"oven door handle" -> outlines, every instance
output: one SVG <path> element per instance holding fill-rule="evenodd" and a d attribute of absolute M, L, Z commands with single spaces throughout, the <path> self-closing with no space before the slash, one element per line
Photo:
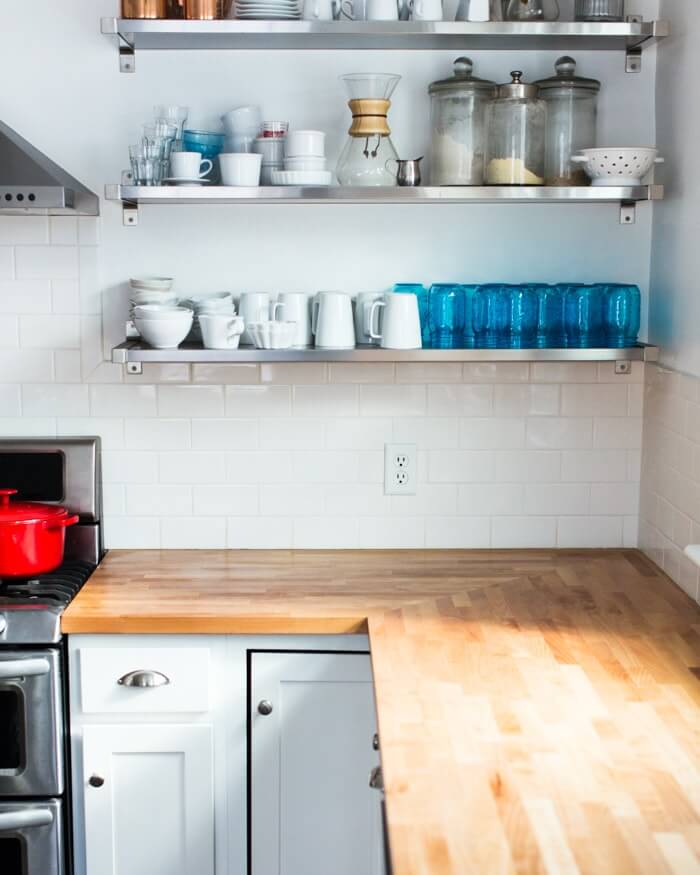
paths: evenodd
<path fill-rule="evenodd" d="M 0 813 L 0 833 L 25 829 L 42 827 L 52 825 L 54 821 L 54 815 L 51 809 L 47 808 L 37 808 L 39 809 L 20 810 L 12 811 Z"/>
<path fill-rule="evenodd" d="M 26 677 L 32 677 L 41 676 L 49 674 L 51 667 L 49 661 L 44 658 L 32 658 L 24 660 L 10 660 L 4 661 L 0 660 L 0 680 L 17 680 Z"/>

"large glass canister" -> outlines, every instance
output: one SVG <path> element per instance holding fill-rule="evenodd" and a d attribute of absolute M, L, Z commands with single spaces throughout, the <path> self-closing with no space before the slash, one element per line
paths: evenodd
<path fill-rule="evenodd" d="M 431 83 L 428 90 L 431 98 L 431 159 L 430 178 L 433 185 L 467 185 L 479 186 L 484 184 L 484 169 L 486 138 L 486 111 L 489 100 L 495 95 L 497 83 L 473 77 L 473 60 L 461 56 L 454 61 L 454 72 L 452 77 Z"/>
<path fill-rule="evenodd" d="M 555 63 L 556 76 L 536 82 L 541 98 L 546 102 L 547 108 L 545 143 L 545 181 L 547 185 L 558 186 L 589 185 L 590 181 L 584 170 L 578 165 L 572 163 L 571 158 L 582 149 L 595 148 L 597 141 L 597 101 L 601 86 L 598 80 L 576 76 L 576 62 L 572 57 L 562 56 Z"/>
<path fill-rule="evenodd" d="M 490 185 L 544 185 L 546 103 L 538 98 L 539 91 L 537 85 L 522 83 L 522 71 L 512 71 L 512 82 L 498 86 L 497 95 L 489 104 L 487 112 L 488 123 L 486 181 Z"/>
<path fill-rule="evenodd" d="M 349 74 L 341 77 L 344 82 L 350 98 L 348 102 L 352 115 L 352 122 L 347 143 L 341 154 L 336 171 L 338 181 L 341 185 L 354 186 L 397 186 L 396 171 L 391 162 L 399 157 L 393 145 L 387 117 L 391 103 L 390 98 L 401 77 L 393 74 Z"/>

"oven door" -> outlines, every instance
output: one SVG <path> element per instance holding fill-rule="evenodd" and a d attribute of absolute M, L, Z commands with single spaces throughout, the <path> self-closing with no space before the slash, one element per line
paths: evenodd
<path fill-rule="evenodd" d="M 26 803 L 14 803 L 0 802 L 0 874 L 5 875 L 67 875 L 64 858 L 62 803 L 56 799 Z"/>
<path fill-rule="evenodd" d="M 60 652 L 56 649 L 30 650 L 19 651 L 0 649 L 0 797 L 37 796 L 59 796 L 64 791 L 64 766 L 63 757 L 64 735 Z M 5 871 L 0 865 L 0 874 Z"/>

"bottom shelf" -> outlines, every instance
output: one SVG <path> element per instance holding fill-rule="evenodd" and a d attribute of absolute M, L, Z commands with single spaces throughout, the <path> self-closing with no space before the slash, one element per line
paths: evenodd
<path fill-rule="evenodd" d="M 210 350 L 196 344 L 183 343 L 177 349 L 157 350 L 139 340 L 128 340 L 112 350 L 112 361 L 119 364 L 138 363 L 222 363 L 227 364 L 273 362 L 524 362 L 559 361 L 564 362 L 587 361 L 657 361 L 659 348 L 639 343 L 633 347 L 610 349 L 459 349 L 451 350 L 431 349 L 409 350 L 380 349 L 375 347 L 360 347 L 350 350 L 300 349 L 278 350 L 262 350 L 246 347 L 233 350 Z"/>

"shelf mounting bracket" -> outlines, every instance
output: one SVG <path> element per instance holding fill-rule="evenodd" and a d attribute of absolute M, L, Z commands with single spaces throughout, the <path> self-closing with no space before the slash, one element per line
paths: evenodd
<path fill-rule="evenodd" d="M 642 42 L 635 45 L 628 45 L 626 50 L 625 63 L 625 67 L 626 73 L 640 73 L 642 69 Z M 625 19 L 629 23 L 636 23 L 638 24 L 643 22 L 643 17 L 638 15 L 630 15 Z"/>
<path fill-rule="evenodd" d="M 131 375 L 137 376 L 142 375 L 143 371 L 143 364 L 140 362 L 127 362 L 126 365 L 126 374 Z"/>
<path fill-rule="evenodd" d="M 620 209 L 620 225 L 634 225 L 636 222 L 636 206 L 635 202 L 622 201 Z"/>
<path fill-rule="evenodd" d="M 619 360 L 615 362 L 615 366 L 614 370 L 615 374 L 620 376 L 629 375 L 632 373 L 632 365 L 631 361 L 627 360 Z"/>
<path fill-rule="evenodd" d="M 126 227 L 134 227 L 138 225 L 139 219 L 139 212 L 137 203 L 125 201 L 122 205 L 122 211 L 123 225 Z"/>
<path fill-rule="evenodd" d="M 135 47 L 133 42 L 128 39 L 125 35 L 118 33 L 119 45 L 119 68 L 121 73 L 135 73 Z"/>

